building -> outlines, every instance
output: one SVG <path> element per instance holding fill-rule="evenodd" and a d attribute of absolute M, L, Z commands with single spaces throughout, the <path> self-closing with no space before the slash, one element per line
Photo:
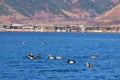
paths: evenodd
<path fill-rule="evenodd" d="M 54 27 L 53 27 L 55 32 L 71 32 L 71 26 L 69 25 L 54 25 Z"/>
<path fill-rule="evenodd" d="M 23 25 L 21 24 L 11 24 L 10 27 L 10 29 L 22 29 Z"/>

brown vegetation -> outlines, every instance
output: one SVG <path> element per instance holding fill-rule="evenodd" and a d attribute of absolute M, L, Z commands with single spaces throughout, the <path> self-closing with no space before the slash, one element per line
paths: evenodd
<path fill-rule="evenodd" d="M 95 20 L 99 21 L 97 22 L 109 23 L 113 23 L 113 24 L 117 22 L 117 25 L 119 23 L 120 25 L 119 21 L 120 23 L 120 9 L 119 11 L 120 7 L 120 4 L 110 10 L 106 12 L 98 17 L 95 18 Z"/>

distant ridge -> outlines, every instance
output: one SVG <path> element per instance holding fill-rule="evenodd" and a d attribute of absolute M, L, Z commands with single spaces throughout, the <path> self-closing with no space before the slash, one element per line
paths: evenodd
<path fill-rule="evenodd" d="M 40 22 L 48 22 L 65 21 L 85 21 L 90 20 L 95 18 L 98 20 L 100 20 L 100 17 L 96 18 L 96 17 L 104 13 L 109 10 L 110 10 L 114 7 L 120 3 L 120 1 L 118 0 L 0 0 L 0 23 L 16 23 L 33 22 L 33 23 Z"/>

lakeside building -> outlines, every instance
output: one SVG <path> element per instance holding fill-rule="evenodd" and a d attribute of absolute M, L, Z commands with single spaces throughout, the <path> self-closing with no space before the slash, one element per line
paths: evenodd
<path fill-rule="evenodd" d="M 53 32 L 53 26 L 55 25 L 49 24 L 39 24 L 38 27 L 39 30 L 41 30 L 41 32 Z"/>
<path fill-rule="evenodd" d="M 10 27 L 10 29 L 22 29 L 23 25 L 24 24 L 11 24 Z"/>
<path fill-rule="evenodd" d="M 6 25 L 0 24 L 0 31 L 18 31 L 27 32 L 25 31 L 32 32 L 120 32 L 120 26 L 115 26 L 117 25 L 112 26 L 106 25 L 97 25 L 83 24 L 69 25 L 71 24 L 58 24 L 54 25 L 50 24 L 4 24 Z"/>
<path fill-rule="evenodd" d="M 54 29 L 55 32 L 71 32 L 70 28 L 72 27 L 70 25 L 62 24 L 64 25 L 58 24 L 58 25 L 54 25 L 53 29 Z"/>
<path fill-rule="evenodd" d="M 54 27 L 54 31 L 57 32 L 84 32 L 85 28 L 84 25 L 70 25 L 66 24 L 68 25 L 55 25 Z"/>
<path fill-rule="evenodd" d="M 108 30 L 106 26 L 101 26 L 89 25 L 84 26 L 86 27 L 85 32 L 107 32 Z"/>
<path fill-rule="evenodd" d="M 119 26 L 115 26 L 103 25 L 55 25 L 54 27 L 54 31 L 57 32 L 120 32 L 120 27 Z"/>

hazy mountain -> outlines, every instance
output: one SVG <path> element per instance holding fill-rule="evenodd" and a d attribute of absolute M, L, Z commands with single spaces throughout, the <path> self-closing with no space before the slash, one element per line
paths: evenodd
<path fill-rule="evenodd" d="M 46 21 L 46 20 L 51 21 L 72 20 L 88 20 L 94 18 L 99 15 L 103 14 L 107 11 L 108 11 L 120 3 L 120 0 L 0 0 L 0 22 L 16 22 L 28 20 L 33 20 Z"/>

